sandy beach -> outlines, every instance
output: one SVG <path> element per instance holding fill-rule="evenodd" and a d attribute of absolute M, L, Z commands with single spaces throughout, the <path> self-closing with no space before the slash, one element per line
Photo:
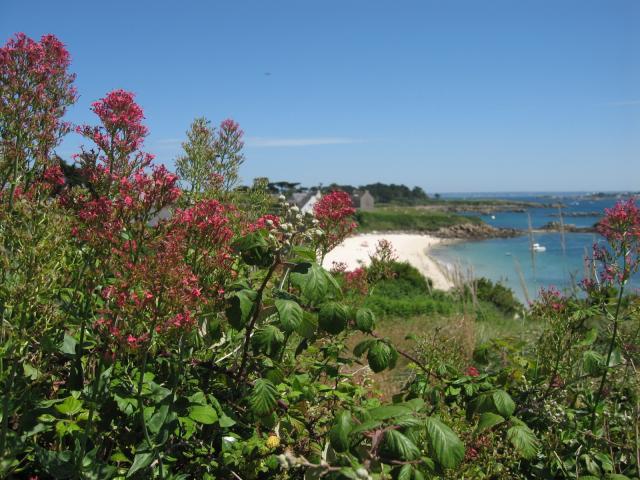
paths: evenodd
<path fill-rule="evenodd" d="M 415 267 L 426 277 L 432 280 L 435 289 L 448 290 L 454 286 L 437 262 L 429 256 L 429 250 L 434 246 L 440 244 L 445 240 L 427 235 L 417 234 L 391 233 L 386 234 L 378 233 L 356 235 L 348 238 L 344 242 L 327 254 L 323 263 L 324 267 L 330 269 L 334 262 L 342 262 L 346 264 L 348 269 L 352 270 L 369 263 L 369 256 L 374 253 L 379 240 L 386 239 L 393 245 L 399 261 L 406 261 Z"/>

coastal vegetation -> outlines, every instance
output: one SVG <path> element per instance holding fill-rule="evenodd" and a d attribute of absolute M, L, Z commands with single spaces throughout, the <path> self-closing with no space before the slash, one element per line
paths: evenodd
<path fill-rule="evenodd" d="M 403 231 L 426 232 L 435 232 L 443 228 L 464 224 L 479 224 L 483 221 L 477 217 L 457 215 L 445 212 L 420 209 L 409 207 L 379 207 L 372 211 L 358 211 L 355 216 L 359 226 L 359 231 L 363 232 L 374 231 Z"/>
<path fill-rule="evenodd" d="M 390 245 L 381 242 L 366 267 L 350 270 L 337 265 L 331 272 L 322 267 L 323 256 L 356 230 L 356 213 L 346 192 L 328 192 L 308 214 L 279 196 L 276 210 L 265 179 L 246 189 L 235 188 L 243 146 L 240 125 L 226 119 L 215 129 L 205 120 L 194 122 L 178 163 L 182 178 L 158 163 L 143 149 L 147 131 L 142 110 L 131 91 L 114 90 L 92 104 L 96 123 L 72 126 L 63 117 L 77 98 L 67 49 L 53 34 L 35 40 L 19 33 L 0 49 L 0 383 L 0 476 L 4 478 L 57 479 L 378 479 L 631 479 L 640 476 L 640 390 L 639 361 L 640 301 L 626 291 L 629 279 L 640 267 L 640 211 L 632 199 L 606 212 L 597 229 L 607 245 L 593 249 L 594 274 L 583 281 L 581 295 L 567 296 L 550 287 L 525 311 L 505 288 L 482 279 L 462 282 L 450 293 L 441 292 L 410 265 L 397 261 Z M 450 224 L 450 215 L 383 209 L 358 218 L 366 229 L 399 216 L 402 224 L 431 229 Z M 72 130 L 87 144 L 72 160 L 81 181 L 71 181 L 54 150 Z M 403 375 L 382 389 L 379 379 L 398 372 Z M 454 222 L 474 224 L 476 220 L 456 216 Z"/>

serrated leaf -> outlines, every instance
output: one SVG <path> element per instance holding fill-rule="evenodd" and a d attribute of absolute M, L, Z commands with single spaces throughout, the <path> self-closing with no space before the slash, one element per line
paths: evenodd
<path fill-rule="evenodd" d="M 465 446 L 452 429 L 436 418 L 432 417 L 428 417 L 425 422 L 430 444 L 437 460 L 444 468 L 454 468 L 464 459 L 465 451 Z"/>
<path fill-rule="evenodd" d="M 354 427 L 350 433 L 355 434 L 376 429 L 382 425 L 382 421 L 376 420 L 367 420 Z"/>
<path fill-rule="evenodd" d="M 249 397 L 249 403 L 253 412 L 258 416 L 264 416 L 274 410 L 277 404 L 277 398 L 278 392 L 274 384 L 270 381 L 266 379 L 258 379 L 255 383 L 252 391 Z"/>
<path fill-rule="evenodd" d="M 368 348 L 367 359 L 371 370 L 376 373 L 380 372 L 390 366 L 390 362 L 392 357 L 391 347 L 385 342 L 378 340 Z"/>
<path fill-rule="evenodd" d="M 362 355 L 367 352 L 367 350 L 377 341 L 373 339 L 367 339 L 369 340 L 364 340 L 360 342 L 355 346 L 353 350 L 353 354 L 357 357 L 362 357 Z"/>
<path fill-rule="evenodd" d="M 413 466 L 409 464 L 404 464 L 400 469 L 397 475 L 396 479 L 399 480 L 411 480 L 413 476 L 413 470 L 414 472 Z"/>
<path fill-rule="evenodd" d="M 254 351 L 263 353 L 270 357 L 278 355 L 284 343 L 284 333 L 274 325 L 268 325 L 256 330 L 251 340 Z"/>
<path fill-rule="evenodd" d="M 521 456 L 526 459 L 531 459 L 537 455 L 539 448 L 538 440 L 533 432 L 525 425 L 515 425 L 507 430 L 507 439 Z"/>
<path fill-rule="evenodd" d="M 357 329 L 363 332 L 368 333 L 372 332 L 375 327 L 375 315 L 372 310 L 365 308 L 360 308 L 356 311 L 355 320 Z"/>
<path fill-rule="evenodd" d="M 240 252 L 243 260 L 249 265 L 253 266 L 266 267 L 270 266 L 273 261 L 273 256 L 270 250 L 269 244 L 263 232 L 259 231 L 256 231 L 242 236 L 233 243 L 233 248 Z"/>
<path fill-rule="evenodd" d="M 504 417 L 494 413 L 490 412 L 484 412 L 480 417 L 476 429 L 476 433 L 480 433 L 484 431 L 502 423 L 505 421 Z"/>
<path fill-rule="evenodd" d="M 212 406 L 208 405 L 194 405 L 189 408 L 189 412 L 188 417 L 197 423 L 208 425 L 213 424 L 218 420 L 218 415 L 216 411 Z"/>
<path fill-rule="evenodd" d="M 318 328 L 317 319 L 315 315 L 311 313 L 307 312 L 303 312 L 303 316 L 302 321 L 298 328 L 296 329 L 296 333 L 301 336 L 307 339 L 312 339 L 315 337 L 317 328 Z"/>
<path fill-rule="evenodd" d="M 329 439 L 334 450 L 341 453 L 347 451 L 349 448 L 349 435 L 353 427 L 351 415 L 348 411 L 341 411 L 336 415 L 334 423 L 329 432 Z"/>
<path fill-rule="evenodd" d="M 285 332 L 290 332 L 297 331 L 301 325 L 303 320 L 303 310 L 296 302 L 291 300 L 277 299 L 275 302 L 275 306 L 277 310 L 282 327 Z"/>
<path fill-rule="evenodd" d="M 510 417 L 515 411 L 516 406 L 513 400 L 509 394 L 503 390 L 495 390 L 492 395 L 492 399 L 496 409 L 497 413 L 501 415 L 506 418 Z"/>
<path fill-rule="evenodd" d="M 318 324 L 320 329 L 332 334 L 337 334 L 343 331 L 347 327 L 348 312 L 347 308 L 342 304 L 335 302 L 327 302 L 322 305 L 318 314 Z"/>
<path fill-rule="evenodd" d="M 405 461 L 412 461 L 420 456 L 420 451 L 416 445 L 404 434 L 397 430 L 387 430 L 384 434 L 382 449 L 385 455 L 393 459 Z"/>
<path fill-rule="evenodd" d="M 245 289 L 237 292 L 228 300 L 228 305 L 225 311 L 228 320 L 232 327 L 238 330 L 240 330 L 245 327 L 248 322 L 252 312 L 255 301 L 257 297 L 257 292 Z"/>
<path fill-rule="evenodd" d="M 301 272 L 294 268 L 290 276 L 292 284 L 300 289 L 303 296 L 309 301 L 314 304 L 322 302 L 326 297 L 329 287 L 329 283 L 324 271 L 317 263 L 311 263 L 305 271 Z"/>

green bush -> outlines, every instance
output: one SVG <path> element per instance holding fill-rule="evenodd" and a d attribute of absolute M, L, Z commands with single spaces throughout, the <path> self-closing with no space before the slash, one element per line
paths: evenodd
<path fill-rule="evenodd" d="M 495 283 L 483 277 L 476 280 L 475 286 L 477 298 L 482 301 L 485 301 L 492 304 L 501 312 L 506 315 L 512 316 L 523 311 L 523 305 L 517 299 L 511 289 L 498 282 Z"/>

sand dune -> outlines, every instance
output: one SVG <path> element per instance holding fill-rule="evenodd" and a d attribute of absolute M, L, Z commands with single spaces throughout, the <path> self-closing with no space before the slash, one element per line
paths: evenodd
<path fill-rule="evenodd" d="M 429 249 L 438 244 L 443 243 L 442 239 L 426 235 L 394 233 L 384 234 L 374 233 L 370 234 L 362 234 L 350 237 L 326 255 L 323 264 L 324 268 L 330 268 L 334 262 L 342 262 L 346 264 L 348 269 L 352 270 L 369 263 L 369 256 L 374 253 L 378 240 L 387 239 L 393 246 L 397 254 L 398 260 L 408 262 L 416 268 L 426 277 L 432 280 L 435 288 L 448 291 L 453 285 L 437 262 L 428 256 Z"/>

